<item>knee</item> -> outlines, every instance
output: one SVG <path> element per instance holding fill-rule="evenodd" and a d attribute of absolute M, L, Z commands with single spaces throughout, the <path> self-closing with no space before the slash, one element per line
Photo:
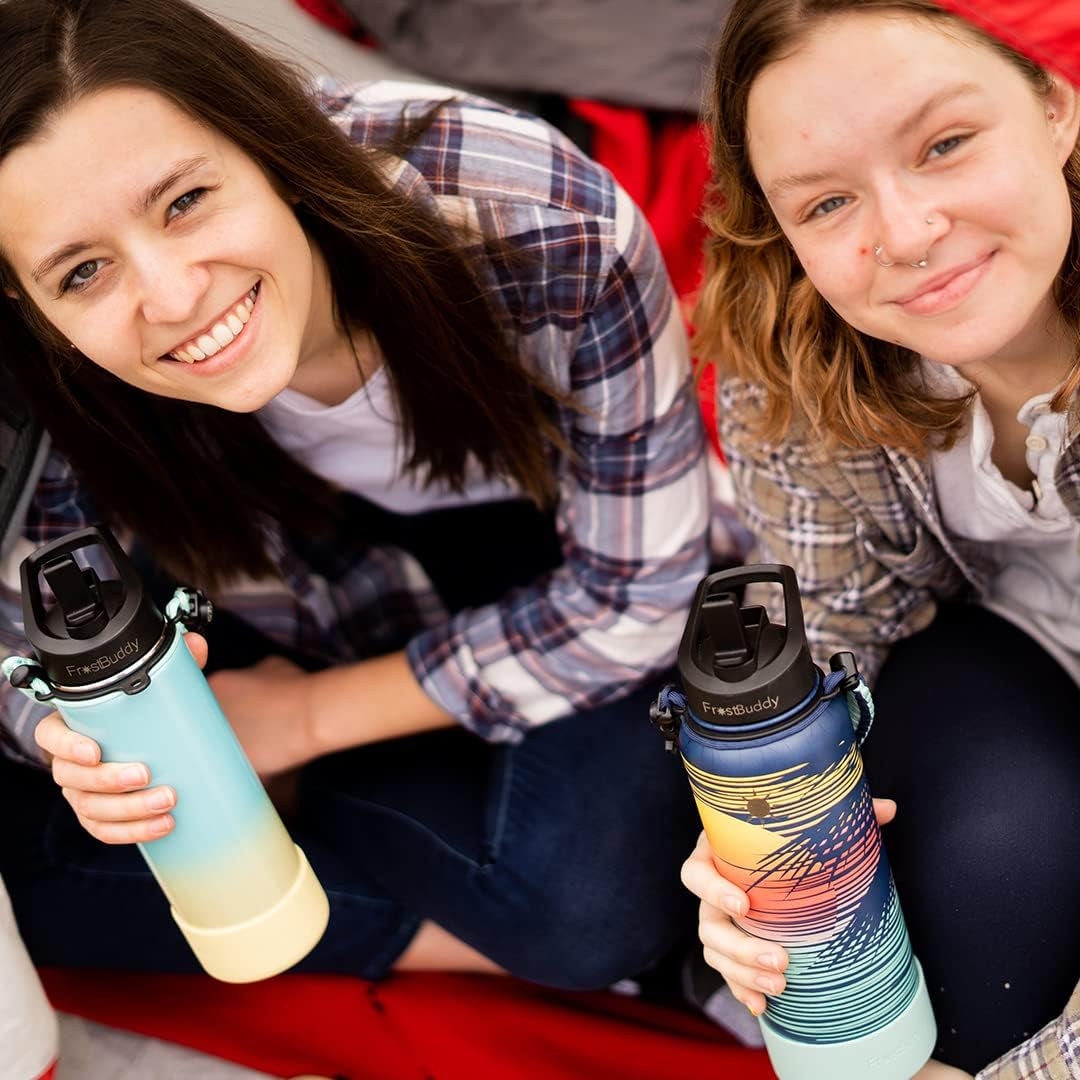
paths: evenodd
<path fill-rule="evenodd" d="M 506 950 L 506 968 L 519 977 L 560 989 L 587 990 L 609 987 L 620 980 L 636 976 L 655 966 L 671 949 L 692 934 L 696 915 L 696 901 L 682 886 L 677 876 L 651 882 L 648 888 L 614 879 L 604 882 L 559 881 L 532 897 L 526 908 L 511 915 L 504 940 L 513 943 Z"/>

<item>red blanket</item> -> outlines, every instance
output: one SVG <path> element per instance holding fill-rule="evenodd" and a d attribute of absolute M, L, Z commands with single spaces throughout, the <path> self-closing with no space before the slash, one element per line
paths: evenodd
<path fill-rule="evenodd" d="M 493 976 L 422 974 L 397 975 L 379 985 L 345 977 L 284 976 L 249 986 L 228 986 L 204 977 L 48 970 L 41 972 L 50 997 L 57 1008 L 113 1026 L 176 1042 L 280 1077 L 310 1073 L 356 1080 L 543 1080 L 659 1080 L 664 1077 L 707 1077 L 711 1080 L 775 1080 L 764 1053 L 736 1046 L 716 1025 L 688 1013 L 606 993 L 564 994 Z"/>

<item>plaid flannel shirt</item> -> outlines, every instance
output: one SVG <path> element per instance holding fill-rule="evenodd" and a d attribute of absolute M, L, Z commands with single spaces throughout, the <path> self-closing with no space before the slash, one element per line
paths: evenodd
<path fill-rule="evenodd" d="M 480 266 L 526 365 L 580 406 L 561 410 L 558 419 L 571 452 L 559 458 L 556 527 L 565 562 L 556 571 L 491 605 L 448 616 L 419 563 L 398 548 L 371 547 L 348 537 L 313 565 L 312 546 L 299 545 L 278 532 L 267 539 L 285 581 L 241 581 L 214 599 L 279 643 L 333 665 L 403 647 L 425 693 L 464 725 L 491 741 L 514 741 L 535 725 L 616 699 L 671 664 L 694 588 L 705 570 L 708 505 L 703 428 L 691 377 L 684 329 L 658 249 L 644 218 L 608 174 L 551 127 L 525 114 L 450 90 L 385 82 L 346 87 L 324 82 L 318 94 L 325 112 L 359 145 L 385 144 L 405 117 L 423 117 L 437 102 L 446 102 L 414 147 L 387 167 L 387 181 L 410 199 L 523 255 Z M 20 543 L 0 569 L 0 640 L 10 652 L 24 650 L 17 593 L 19 562 L 31 548 L 96 519 L 74 470 L 54 454 L 37 486 Z M 0 723 L 25 756 L 33 756 L 32 729 L 44 710 L 10 691 L 0 692 Z"/>
<path fill-rule="evenodd" d="M 816 440 L 795 435 L 781 445 L 768 445 L 750 433 L 761 391 L 733 378 L 720 384 L 719 423 L 737 494 L 737 507 L 756 541 L 753 561 L 789 563 L 798 575 L 810 647 L 815 660 L 828 670 L 828 657 L 840 650 L 853 650 L 867 679 L 872 682 L 891 644 L 918 632 L 934 619 L 938 600 L 985 596 L 997 567 L 985 546 L 947 533 L 937 503 L 929 461 L 884 447 L 827 457 Z M 977 1080 L 1063 1080 L 1080 1076 L 1080 985 L 1060 1018 L 978 1074 Z M 1073 403 L 1063 453 L 1056 466 L 1057 488 L 1073 517 L 1080 518 L 1080 412 Z"/>

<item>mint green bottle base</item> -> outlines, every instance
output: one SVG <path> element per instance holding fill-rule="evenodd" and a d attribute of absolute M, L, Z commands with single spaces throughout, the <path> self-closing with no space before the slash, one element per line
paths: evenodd
<path fill-rule="evenodd" d="M 895 1020 L 871 1035 L 834 1044 L 814 1044 L 793 1040 L 784 1036 L 763 1016 L 759 1021 L 772 1066 L 780 1080 L 909 1080 L 931 1057 L 937 1037 L 937 1031 L 922 969 L 915 960 L 918 971 L 918 988 L 910 1004 Z"/>

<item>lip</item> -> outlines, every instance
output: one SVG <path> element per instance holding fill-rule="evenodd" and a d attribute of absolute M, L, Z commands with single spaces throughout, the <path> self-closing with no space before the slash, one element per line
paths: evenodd
<path fill-rule="evenodd" d="M 256 293 L 253 307 L 243 333 L 213 355 L 191 364 L 186 364 L 165 355 L 161 357 L 161 362 L 180 368 L 187 374 L 203 377 L 210 377 L 216 375 L 229 368 L 244 357 L 254 343 L 261 322 L 262 302 L 262 290 L 260 286 Z M 250 292 L 249 288 L 237 302 L 241 301 Z M 233 308 L 226 308 L 223 313 L 227 314 Z M 193 339 L 185 338 L 181 345 Z M 261 286 L 261 277 L 255 284 Z M 214 321 L 222 321 L 220 316 Z"/>
<path fill-rule="evenodd" d="M 921 284 L 918 290 L 893 302 L 907 313 L 919 315 L 939 314 L 957 306 L 966 299 L 989 269 L 995 252 L 991 252 L 944 272 Z"/>

